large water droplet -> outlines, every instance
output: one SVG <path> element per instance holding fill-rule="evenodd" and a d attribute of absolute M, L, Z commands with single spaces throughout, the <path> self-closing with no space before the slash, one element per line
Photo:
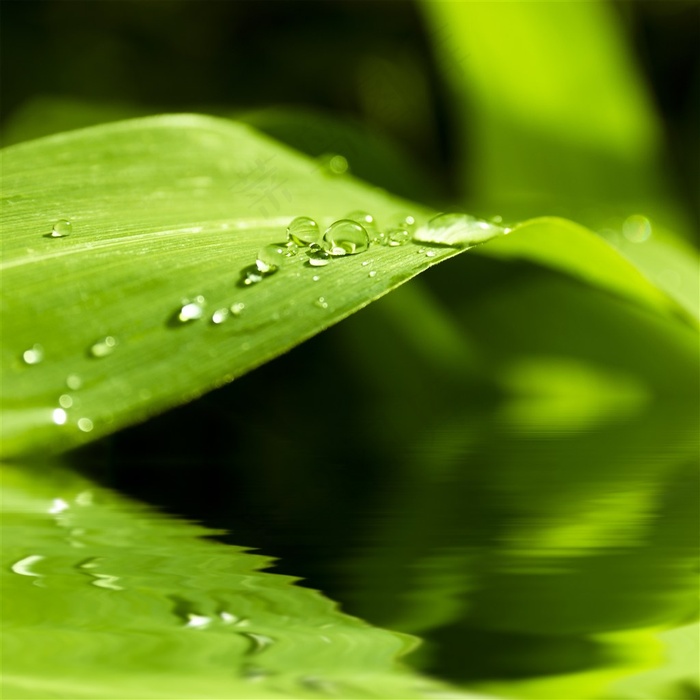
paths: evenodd
<path fill-rule="evenodd" d="M 286 247 L 275 244 L 270 244 L 265 246 L 258 252 L 255 264 L 256 268 L 261 274 L 266 275 L 273 273 L 286 261 Z"/>
<path fill-rule="evenodd" d="M 373 270 L 368 273 L 368 275 L 371 279 L 372 278 L 376 277 L 377 273 L 377 272 Z"/>
<path fill-rule="evenodd" d="M 462 213 L 444 213 L 433 218 L 425 225 L 416 230 L 413 236 L 414 241 L 459 247 L 472 245 L 483 242 L 504 234 L 506 230 L 501 226 Z"/>
<path fill-rule="evenodd" d="M 177 320 L 181 323 L 186 323 L 203 318 L 204 313 L 205 303 L 205 299 L 201 294 L 194 298 L 196 299 L 183 301 L 183 303 L 177 316 Z"/>
<path fill-rule="evenodd" d="M 90 355 L 95 358 L 101 358 L 112 354 L 117 344 L 116 338 L 112 336 L 107 336 L 97 341 L 90 347 L 89 352 Z"/>
<path fill-rule="evenodd" d="M 300 246 L 307 246 L 313 243 L 318 243 L 321 238 L 321 232 L 317 223 L 309 217 L 300 216 L 294 219 L 289 225 L 287 229 L 287 236 L 289 241 Z"/>
<path fill-rule="evenodd" d="M 235 302 L 230 307 L 230 311 L 232 315 L 236 316 L 240 316 L 243 312 L 245 308 L 245 304 L 241 302 Z"/>
<path fill-rule="evenodd" d="M 44 351 L 43 347 L 39 344 L 34 344 L 32 347 L 24 351 L 22 357 L 25 364 L 30 365 L 34 365 L 38 364 L 43 361 L 44 357 Z"/>
<path fill-rule="evenodd" d="M 48 235 L 52 238 L 60 238 L 65 237 L 71 234 L 72 230 L 72 223 L 68 220 L 63 219 L 55 222 L 53 225 L 51 233 Z"/>
<path fill-rule="evenodd" d="M 342 219 L 333 223 L 326 231 L 324 235 L 324 243 L 327 251 L 333 256 L 341 256 L 355 254 L 363 252 L 369 248 L 369 238 L 367 232 L 363 226 L 356 222 L 346 219 Z"/>

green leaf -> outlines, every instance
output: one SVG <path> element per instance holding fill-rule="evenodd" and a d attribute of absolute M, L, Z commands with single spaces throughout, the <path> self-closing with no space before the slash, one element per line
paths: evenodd
<path fill-rule="evenodd" d="M 432 265 L 460 252 L 437 239 L 429 250 L 414 241 L 399 247 L 373 246 L 364 254 L 344 256 L 323 267 L 310 267 L 301 253 L 256 285 L 245 287 L 242 276 L 265 244 L 284 242 L 287 223 L 295 216 L 311 215 L 324 226 L 356 209 L 372 211 L 382 228 L 407 211 L 426 221 L 430 212 L 340 175 L 240 125 L 212 118 L 184 115 L 132 120 L 64 134 L 5 149 L 3 156 L 3 409 L 3 445 L 6 456 L 73 447 L 192 399 L 247 372 L 351 314 Z M 526 256 L 669 316 L 677 307 L 617 254 L 582 228 L 556 219 L 529 223 L 478 249 L 501 257 Z M 71 221 L 70 235 L 54 238 L 50 234 L 55 221 Z M 190 310 L 204 317 L 180 323 L 182 306 L 203 296 Z M 211 322 L 215 310 L 244 307 L 221 324 Z M 330 377 L 343 368 L 318 366 L 319 376 Z"/>
<path fill-rule="evenodd" d="M 349 697 L 356 698 L 418 698 L 449 689 L 403 668 L 398 659 L 416 645 L 415 638 L 379 629 L 344 614 L 319 593 L 295 585 L 292 578 L 259 571 L 272 563 L 270 559 L 208 539 L 216 532 L 167 517 L 49 463 L 33 469 L 3 466 L 3 559 L 2 582 L 4 605 L 3 658 L 3 698 L 112 700 L 154 698 L 180 699 Z"/>
<path fill-rule="evenodd" d="M 3 155 L 3 336 L 4 438 L 6 454 L 65 448 L 114 430 L 229 381 L 331 325 L 437 261 L 455 254 L 455 249 L 440 249 L 433 258 L 418 254 L 419 246 L 375 247 L 364 255 L 348 256 L 322 268 L 309 267 L 299 256 L 268 279 L 250 288 L 241 287 L 241 271 L 252 265 L 261 246 L 286 240 L 286 226 L 294 216 L 307 215 L 326 225 L 356 209 L 370 210 L 384 226 L 409 207 L 417 216 L 422 210 L 344 177 L 327 172 L 317 161 L 305 158 L 241 125 L 199 116 L 177 116 L 128 121 L 56 136 L 6 149 Z M 184 325 L 174 321 L 185 299 L 206 298 L 206 318 Z M 209 322 L 212 311 L 239 303 L 246 306 L 240 316 L 218 326 Z M 110 336 L 117 342 L 109 357 L 91 357 L 91 346 Z M 48 237 L 55 221 L 71 220 L 73 232 L 65 238 Z M 34 365 L 23 363 L 23 354 L 37 345 L 43 349 L 44 361 Z M 64 425 L 54 425 L 53 412 L 63 407 L 68 414 Z"/>
<path fill-rule="evenodd" d="M 680 297 L 675 301 L 649 281 L 646 276 L 629 261 L 622 257 L 610 244 L 578 224 L 561 219 L 541 218 L 532 220 L 514 228 L 510 235 L 492 240 L 489 245 L 475 249 L 476 253 L 503 259 L 523 259 L 556 269 L 593 286 L 604 289 L 617 295 L 666 313 L 678 314 L 697 328 L 697 323 L 690 318 L 698 318 L 697 305 L 690 298 Z"/>

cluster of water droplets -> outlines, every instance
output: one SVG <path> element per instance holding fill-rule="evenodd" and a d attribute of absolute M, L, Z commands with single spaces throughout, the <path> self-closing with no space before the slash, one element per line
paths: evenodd
<path fill-rule="evenodd" d="M 327 266 L 335 259 L 364 253 L 373 245 L 393 247 L 401 246 L 409 242 L 416 223 L 412 215 L 401 216 L 388 228 L 384 230 L 380 229 L 373 215 L 364 211 L 353 211 L 344 217 L 335 221 L 323 231 L 315 220 L 307 216 L 295 217 L 287 227 L 285 241 L 264 246 L 257 254 L 255 264 L 242 270 L 242 286 L 251 286 L 276 273 L 292 259 L 301 260 L 311 267 L 318 268 Z M 315 275 L 312 281 L 319 281 L 319 276 Z M 369 275 L 374 277 L 376 273 Z"/>

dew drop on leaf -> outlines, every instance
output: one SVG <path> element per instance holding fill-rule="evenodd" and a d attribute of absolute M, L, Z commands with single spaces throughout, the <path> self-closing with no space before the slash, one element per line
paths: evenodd
<path fill-rule="evenodd" d="M 220 308 L 213 312 L 211 319 L 211 322 L 216 325 L 220 325 L 226 321 L 229 315 L 229 309 L 225 308 Z"/>
<path fill-rule="evenodd" d="M 60 238 L 68 236 L 72 231 L 72 223 L 68 220 L 63 219 L 55 222 L 53 225 L 51 233 L 48 235 L 52 238 Z"/>
<path fill-rule="evenodd" d="M 402 246 L 409 242 L 410 239 L 410 235 L 409 231 L 403 228 L 394 228 L 387 231 L 387 245 L 393 247 Z"/>
<path fill-rule="evenodd" d="M 431 243 L 458 247 L 472 245 L 486 241 L 505 233 L 504 228 L 494 223 L 482 220 L 466 214 L 458 213 L 444 213 L 436 216 L 425 225 L 417 229 L 412 238 L 418 242 Z"/>
<path fill-rule="evenodd" d="M 241 302 L 235 302 L 230 307 L 230 311 L 233 316 L 240 316 L 243 312 L 245 308 L 245 304 Z"/>
<path fill-rule="evenodd" d="M 330 262 L 331 256 L 327 251 L 319 249 L 311 250 L 308 254 L 308 261 L 310 266 L 317 267 L 326 266 Z"/>
<path fill-rule="evenodd" d="M 328 303 L 325 299 L 325 298 L 321 296 L 313 303 L 318 307 L 324 309 L 328 309 Z"/>
<path fill-rule="evenodd" d="M 369 272 L 368 275 L 370 278 L 374 278 L 377 274 L 377 272 L 373 270 Z"/>
<path fill-rule="evenodd" d="M 276 271 L 285 261 L 287 256 L 285 247 L 275 244 L 270 244 L 265 246 L 258 252 L 255 264 L 257 271 L 264 275 L 270 274 Z"/>
<path fill-rule="evenodd" d="M 321 236 L 321 232 L 316 221 L 309 217 L 302 216 L 294 219 L 290 223 L 287 229 L 287 235 L 288 241 L 302 247 L 307 246 L 313 243 L 319 243 Z"/>
<path fill-rule="evenodd" d="M 73 403 L 73 398 L 68 394 L 62 394 L 59 398 L 59 404 L 62 408 L 66 409 L 72 407 Z"/>
<path fill-rule="evenodd" d="M 369 248 L 369 238 L 366 230 L 363 226 L 356 222 L 348 219 L 342 219 L 333 223 L 326 231 L 324 235 L 324 242 L 327 252 L 332 256 L 341 256 L 355 254 L 363 252 Z"/>
<path fill-rule="evenodd" d="M 253 269 L 244 270 L 243 283 L 246 286 L 251 286 L 258 283 L 262 281 L 263 276 L 256 267 Z M 271 270 L 269 274 L 273 274 Z"/>
<path fill-rule="evenodd" d="M 193 300 L 188 300 L 184 301 L 177 316 L 177 320 L 181 323 L 187 323 L 196 320 L 201 319 L 204 314 L 205 298 L 200 295 Z"/>
<path fill-rule="evenodd" d="M 30 365 L 36 365 L 43 361 L 44 357 L 44 351 L 43 347 L 39 344 L 34 344 L 32 347 L 24 351 L 22 357 L 25 364 Z"/>
<path fill-rule="evenodd" d="M 97 341 L 90 347 L 89 352 L 90 355 L 95 358 L 101 358 L 112 354 L 117 344 L 117 339 L 113 336 L 107 336 Z"/>

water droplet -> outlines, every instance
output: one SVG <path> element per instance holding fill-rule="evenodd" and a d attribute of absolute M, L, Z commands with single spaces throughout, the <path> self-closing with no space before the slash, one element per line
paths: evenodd
<path fill-rule="evenodd" d="M 428 250 L 425 252 L 425 256 L 431 258 L 436 256 L 436 252 L 433 250 Z"/>
<path fill-rule="evenodd" d="M 323 168 L 329 173 L 335 175 L 341 175 L 347 172 L 349 168 L 349 164 L 346 158 L 339 154 L 325 154 L 319 157 L 319 159 Z"/>
<path fill-rule="evenodd" d="M 43 361 L 44 357 L 44 351 L 43 347 L 39 344 L 34 344 L 32 347 L 24 351 L 22 356 L 25 364 L 30 365 L 34 365 L 38 364 Z"/>
<path fill-rule="evenodd" d="M 235 624 L 240 620 L 236 616 L 226 611 L 219 612 L 219 616 L 225 624 Z"/>
<path fill-rule="evenodd" d="M 416 230 L 413 236 L 415 241 L 454 246 L 468 246 L 483 242 L 504 234 L 503 227 L 487 221 L 481 220 L 469 215 L 458 213 L 443 213 L 433 218 L 425 225 Z"/>
<path fill-rule="evenodd" d="M 83 432 L 89 432 L 93 430 L 94 425 L 91 419 L 87 418 L 88 417 L 83 417 L 78 420 L 77 424 L 79 429 Z"/>
<path fill-rule="evenodd" d="M 107 336 L 97 341 L 90 347 L 89 352 L 90 355 L 95 358 L 101 358 L 112 354 L 117 344 L 116 338 L 112 336 Z"/>
<path fill-rule="evenodd" d="M 377 272 L 373 270 L 369 272 L 368 275 L 370 278 L 374 278 L 377 274 Z"/>
<path fill-rule="evenodd" d="M 66 386 L 70 389 L 75 391 L 81 388 L 82 384 L 82 380 L 79 376 L 75 374 L 71 374 L 66 377 Z"/>
<path fill-rule="evenodd" d="M 70 408 L 73 404 L 73 399 L 70 395 L 66 394 L 62 394 L 59 398 L 59 405 L 63 408 Z"/>
<path fill-rule="evenodd" d="M 640 215 L 631 215 L 624 221 L 622 229 L 624 237 L 628 240 L 635 243 L 643 243 L 651 237 L 652 231 L 651 221 L 647 217 Z"/>
<path fill-rule="evenodd" d="M 317 249 L 313 250 L 308 253 L 308 260 L 310 266 L 319 267 L 328 265 L 331 259 L 330 255 L 326 250 Z"/>
<path fill-rule="evenodd" d="M 227 319 L 229 315 L 229 309 L 225 308 L 220 308 L 215 311 L 212 315 L 211 320 L 213 324 L 220 324 L 224 323 Z"/>
<path fill-rule="evenodd" d="M 364 261 L 360 264 L 364 267 L 369 265 L 370 263 L 370 261 Z"/>
<path fill-rule="evenodd" d="M 375 231 L 371 237 L 371 243 L 374 245 L 385 246 L 388 242 L 388 237 L 386 231 Z"/>
<path fill-rule="evenodd" d="M 354 221 L 346 219 L 342 219 L 333 223 L 326 231 L 324 235 L 324 241 L 326 249 L 331 256 L 340 256 L 364 252 L 369 247 L 369 238 L 367 232 L 363 226 Z"/>
<path fill-rule="evenodd" d="M 258 271 L 264 275 L 270 274 L 274 272 L 285 262 L 286 256 L 286 247 L 275 244 L 270 244 L 265 246 L 258 252 L 255 265 Z"/>
<path fill-rule="evenodd" d="M 55 408 L 52 413 L 52 420 L 54 424 L 59 425 L 64 425 L 67 421 L 68 417 L 66 411 L 62 408 Z"/>
<path fill-rule="evenodd" d="M 71 234 L 72 230 L 72 223 L 68 220 L 63 219 L 56 221 L 53 225 L 51 233 L 48 235 L 52 238 L 60 238 L 65 237 Z"/>
<path fill-rule="evenodd" d="M 58 498 L 53 500 L 52 505 L 48 511 L 49 514 L 59 514 L 66 510 L 70 507 L 68 503 L 62 499 Z"/>
<path fill-rule="evenodd" d="M 324 297 L 321 296 L 313 303 L 320 308 L 324 309 L 328 309 L 328 304 Z"/>
<path fill-rule="evenodd" d="M 393 247 L 402 246 L 409 242 L 410 238 L 410 234 L 409 231 L 403 228 L 392 228 L 387 233 L 387 245 Z"/>
<path fill-rule="evenodd" d="M 187 614 L 188 621 L 185 625 L 185 627 L 192 628 L 203 628 L 208 627 L 211 622 L 211 618 L 202 615 L 194 614 Z"/>
<path fill-rule="evenodd" d="M 243 312 L 245 308 L 245 304 L 241 302 L 235 302 L 230 307 L 230 311 L 232 315 L 236 316 L 240 316 Z"/>
<path fill-rule="evenodd" d="M 287 229 L 287 236 L 289 241 L 300 246 L 307 246 L 313 243 L 318 243 L 321 238 L 321 232 L 316 222 L 309 217 L 302 216 L 294 219 L 289 225 Z"/>
<path fill-rule="evenodd" d="M 263 276 L 256 267 L 252 267 L 254 268 L 249 268 L 243 271 L 243 285 L 247 286 L 251 286 L 258 283 L 262 281 Z"/>
<path fill-rule="evenodd" d="M 316 282 L 320 280 L 320 276 L 318 275 L 314 275 L 312 278 L 313 281 Z"/>
<path fill-rule="evenodd" d="M 16 562 L 11 566 L 11 570 L 15 573 L 19 575 L 35 577 L 41 577 L 43 575 L 30 570 L 36 563 L 45 559 L 45 557 L 40 555 L 30 555 Z"/>
<path fill-rule="evenodd" d="M 250 654 L 257 654 L 262 652 L 274 644 L 275 640 L 267 635 L 251 632 L 239 632 L 240 635 L 250 640 L 251 644 L 249 651 Z"/>
<path fill-rule="evenodd" d="M 176 319 L 181 323 L 187 323 L 202 318 L 204 314 L 205 298 L 200 295 L 191 300 L 184 300 Z"/>

